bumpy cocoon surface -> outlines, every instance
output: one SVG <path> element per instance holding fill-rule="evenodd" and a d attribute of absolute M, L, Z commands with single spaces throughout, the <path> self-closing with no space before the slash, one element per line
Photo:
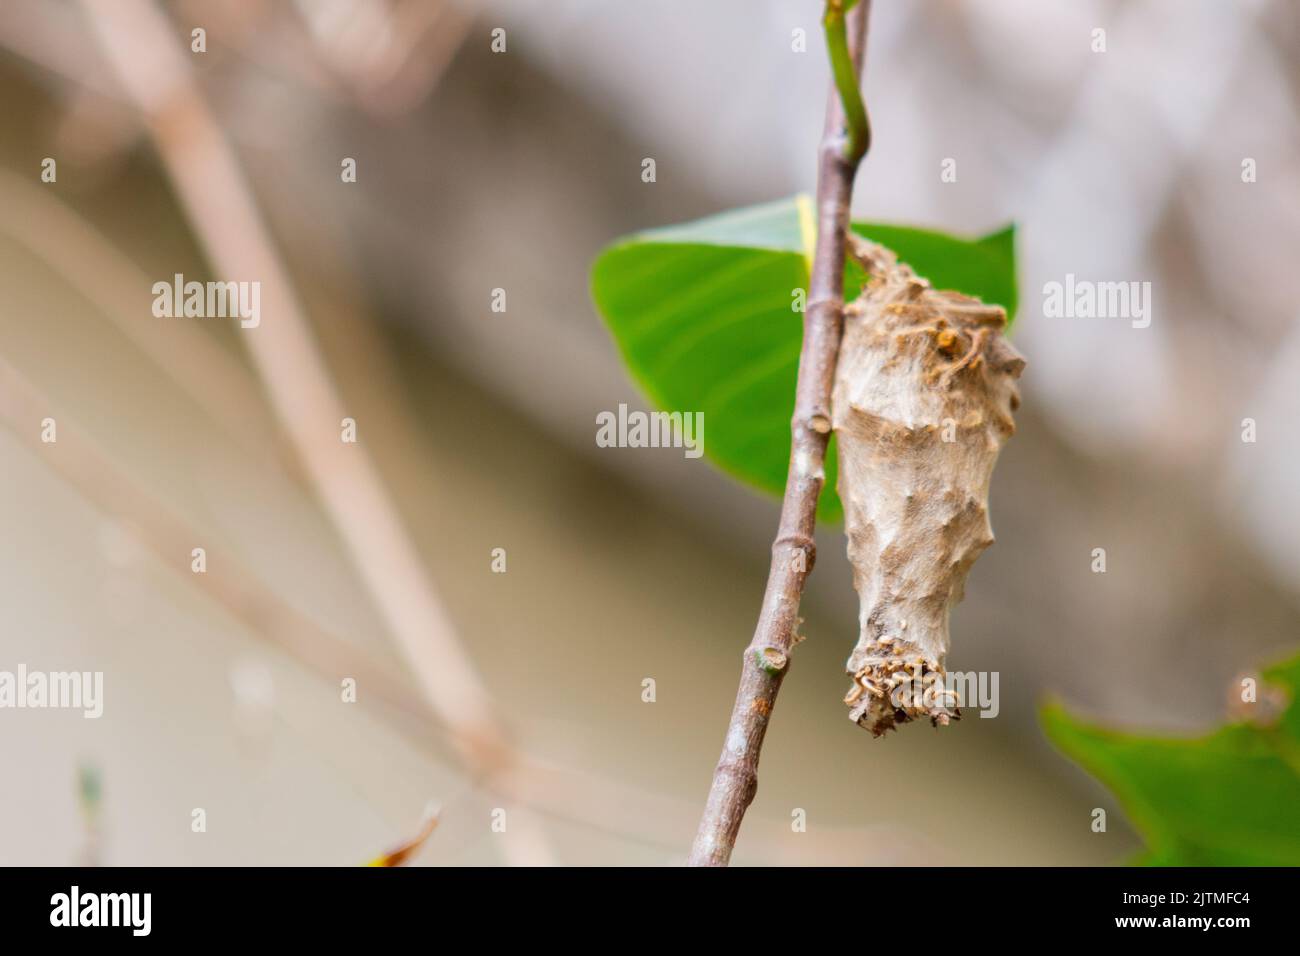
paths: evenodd
<path fill-rule="evenodd" d="M 925 715 L 938 725 L 960 716 L 945 674 L 950 609 L 962 598 L 965 578 L 975 559 L 993 540 L 988 514 L 988 488 L 999 448 L 1014 431 L 1012 412 L 1020 405 L 1016 381 L 1026 361 L 1004 338 L 1005 311 L 956 292 L 935 290 L 883 248 L 851 236 L 849 249 L 873 277 L 859 298 L 845 308 L 845 328 L 833 394 L 833 422 L 839 453 L 838 491 L 844 505 L 849 556 L 860 601 L 860 636 L 846 667 L 854 682 L 846 698 L 852 720 L 878 736 L 900 723 Z"/>

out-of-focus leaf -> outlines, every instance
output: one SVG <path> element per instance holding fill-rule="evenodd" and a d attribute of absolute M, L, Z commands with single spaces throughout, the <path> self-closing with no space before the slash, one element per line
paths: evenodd
<path fill-rule="evenodd" d="M 1080 720 L 1055 703 L 1044 707 L 1040 717 L 1048 737 L 1065 753 L 1111 789 L 1147 844 L 1148 852 L 1138 862 L 1157 865 L 1300 865 L 1300 703 L 1300 656 L 1264 670 L 1262 680 L 1284 696 L 1286 711 L 1228 725 L 1206 736 L 1187 738 L 1126 733 Z M 1267 699 L 1268 688 L 1260 687 L 1261 703 Z"/>
<path fill-rule="evenodd" d="M 794 310 L 794 289 L 807 290 L 815 229 L 811 202 L 803 196 L 626 237 L 604 250 L 593 265 L 592 293 L 631 373 L 653 404 L 665 411 L 704 412 L 706 454 L 725 471 L 758 488 L 780 495 L 784 488 L 790 447 L 790 422 L 802 333 L 802 313 Z M 1012 317 L 1017 305 L 1013 228 L 973 241 L 926 230 L 857 222 L 853 230 L 886 246 L 939 288 L 951 288 L 1004 306 Z M 835 492 L 835 454 L 827 454 L 827 484 L 818 509 L 821 520 L 840 520 L 843 511 Z M 855 297 L 866 277 L 856 263 L 846 267 L 846 296 Z"/>

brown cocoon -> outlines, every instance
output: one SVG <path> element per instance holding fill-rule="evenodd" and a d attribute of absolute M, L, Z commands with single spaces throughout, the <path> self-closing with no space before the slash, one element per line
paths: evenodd
<path fill-rule="evenodd" d="M 885 249 L 851 235 L 848 248 L 873 277 L 860 297 L 845 308 L 845 328 L 833 391 L 833 422 L 839 454 L 838 492 L 844 505 L 849 556 L 860 601 L 860 636 L 846 666 L 855 683 L 845 699 L 852 720 L 878 736 L 902 722 L 926 715 L 937 726 L 961 715 L 945 684 L 950 609 L 962 599 L 966 575 L 978 555 L 994 541 L 988 517 L 988 492 L 992 471 L 1002 444 L 1014 431 L 1012 412 L 1020 405 L 1016 381 L 1026 362 L 1004 337 L 1005 310 L 953 291 L 937 291 Z"/>

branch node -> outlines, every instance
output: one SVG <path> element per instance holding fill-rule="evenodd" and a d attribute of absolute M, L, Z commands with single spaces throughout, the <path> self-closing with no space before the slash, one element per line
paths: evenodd
<path fill-rule="evenodd" d="M 786 669 L 789 660 L 787 654 L 779 648 L 769 645 L 754 649 L 754 659 L 761 670 L 770 675 L 776 675 L 781 673 Z"/>

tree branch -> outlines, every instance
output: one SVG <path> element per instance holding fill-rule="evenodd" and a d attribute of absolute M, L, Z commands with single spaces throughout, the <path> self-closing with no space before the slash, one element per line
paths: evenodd
<path fill-rule="evenodd" d="M 866 22 L 871 0 L 827 0 L 825 24 L 836 87 L 831 92 L 820 153 L 817 191 L 818 231 L 797 381 L 788 477 L 762 609 L 753 638 L 744 653 L 740 685 L 708 799 L 688 861 L 691 866 L 725 866 L 729 861 L 743 817 L 757 790 L 757 767 L 764 736 L 795 643 L 800 601 L 815 559 L 814 533 L 817 503 L 824 483 L 824 461 L 831 425 L 831 393 L 843 326 L 843 273 L 853 179 L 869 141 L 869 128 L 858 87 L 866 41 Z M 841 66 L 846 67 L 847 86 L 840 76 Z"/>

